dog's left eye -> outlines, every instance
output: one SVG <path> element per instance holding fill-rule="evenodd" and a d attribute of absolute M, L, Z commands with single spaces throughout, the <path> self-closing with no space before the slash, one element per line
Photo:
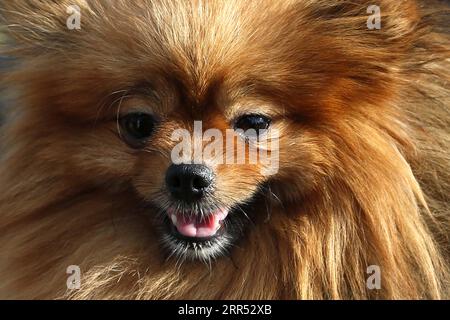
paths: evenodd
<path fill-rule="evenodd" d="M 238 118 L 235 122 L 234 128 L 236 129 L 240 129 L 245 131 L 250 130 L 255 130 L 257 133 L 261 130 L 267 130 L 269 127 L 271 123 L 271 119 L 270 119 L 265 116 L 256 114 L 252 114 L 250 115 L 245 115 Z"/>
<path fill-rule="evenodd" d="M 142 113 L 132 113 L 125 116 L 120 119 L 120 123 L 121 129 L 125 131 L 125 135 L 124 136 L 129 144 L 136 147 L 136 144 L 144 142 L 153 134 L 155 127 L 155 120 L 153 116 L 148 114 Z"/>

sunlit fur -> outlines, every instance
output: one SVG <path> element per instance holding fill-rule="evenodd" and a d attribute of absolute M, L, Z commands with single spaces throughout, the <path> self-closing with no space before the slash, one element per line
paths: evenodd
<path fill-rule="evenodd" d="M 95 298 L 138 299 L 212 298 L 353 299 L 445 298 L 449 295 L 448 273 L 450 178 L 449 43 L 444 9 L 427 1 L 429 8 L 416 1 L 378 0 L 382 13 L 382 29 L 369 31 L 366 25 L 370 1 L 286 0 L 241 1 L 83 0 L 40 1 L 10 0 L 0 3 L 0 13 L 14 43 L 9 54 L 18 58 L 12 72 L 1 76 L 13 100 L 1 135 L 0 190 L 0 298 Z M 192 126 L 194 120 L 202 120 L 205 128 L 229 129 L 229 121 L 244 108 L 270 113 L 280 133 L 280 172 L 269 178 L 260 175 L 256 165 L 215 166 L 218 179 L 217 198 L 227 205 L 248 204 L 246 211 L 252 221 L 228 255 L 206 265 L 200 261 L 180 263 L 168 257 L 157 231 L 158 222 L 148 202 L 157 202 L 173 145 L 169 135 L 175 128 Z M 116 115 L 134 107 L 151 108 L 166 118 L 145 151 L 132 150 L 117 136 Z M 67 6 L 76 3 L 82 8 L 82 30 L 69 31 L 66 26 Z M 66 291 L 66 267 L 79 264 L 82 274 L 82 288 L 76 291 Z M 369 290 L 366 285 L 369 265 L 379 265 L 382 273 L 381 290 Z M 152 91 L 136 98 L 135 88 Z"/>

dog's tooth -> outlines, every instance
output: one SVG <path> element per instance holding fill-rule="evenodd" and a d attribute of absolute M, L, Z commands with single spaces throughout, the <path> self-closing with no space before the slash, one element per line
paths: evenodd
<path fill-rule="evenodd" d="M 223 221 L 221 220 L 225 220 L 228 214 L 228 210 L 226 209 L 221 209 L 217 214 L 217 216 L 218 220 Z"/>

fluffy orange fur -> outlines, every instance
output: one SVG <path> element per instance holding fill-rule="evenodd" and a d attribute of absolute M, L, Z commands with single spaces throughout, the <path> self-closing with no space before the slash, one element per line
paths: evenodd
<path fill-rule="evenodd" d="M 0 298 L 149 299 L 393 299 L 444 298 L 449 296 L 448 262 L 450 183 L 450 73 L 450 43 L 444 23 L 446 10 L 438 4 L 427 6 L 418 1 L 377 0 L 382 12 L 381 30 L 367 30 L 367 8 L 374 1 L 276 0 L 252 1 L 205 1 L 146 0 L 86 1 L 82 0 L 38 1 L 11 0 L 0 3 L 0 13 L 14 45 L 6 50 L 17 59 L 12 71 L 1 76 L 4 84 L 15 92 L 1 135 L 0 178 Z M 167 259 L 154 231 L 156 223 L 142 200 L 152 200 L 163 181 L 170 160 L 164 155 L 171 150 L 170 132 L 177 127 L 187 127 L 195 120 L 203 120 L 204 126 L 227 129 L 230 116 L 245 105 L 269 110 L 280 133 L 280 172 L 265 180 L 252 165 L 218 166 L 220 198 L 236 203 L 252 201 L 252 224 L 228 256 L 219 259 L 208 266 L 198 262 L 177 263 L 176 259 Z M 131 151 L 117 136 L 116 113 L 137 104 L 153 105 L 166 119 L 146 152 Z M 81 7 L 83 29 L 70 31 L 66 28 L 67 6 L 76 3 Z M 82 272 L 82 289 L 66 291 L 66 267 L 79 264 Z M 368 290 L 366 267 L 380 265 L 382 276 L 382 290 Z M 135 87 L 157 91 L 158 98 L 128 94 Z"/>

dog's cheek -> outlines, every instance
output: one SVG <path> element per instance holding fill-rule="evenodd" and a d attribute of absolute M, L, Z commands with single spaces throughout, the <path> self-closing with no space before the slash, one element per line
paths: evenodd
<path fill-rule="evenodd" d="M 216 172 L 217 178 L 215 196 L 221 201 L 226 204 L 230 204 L 241 203 L 250 199 L 258 190 L 261 185 L 266 181 L 266 177 L 262 173 L 262 166 L 256 165 L 243 165 L 235 164 L 233 165 L 222 165 L 217 167 Z"/>
<path fill-rule="evenodd" d="M 296 126 L 290 129 L 290 134 L 284 134 L 280 140 L 279 163 L 279 170 L 271 179 L 273 190 L 279 197 L 288 201 L 293 201 L 307 195 L 313 190 L 319 187 L 324 180 L 333 174 L 333 169 L 337 162 L 335 151 L 335 144 L 326 134 L 315 129 Z"/>
<path fill-rule="evenodd" d="M 132 182 L 134 188 L 141 198 L 148 201 L 155 201 L 162 200 L 161 197 L 166 196 L 165 189 L 165 174 L 170 164 L 166 158 L 157 153 L 142 152 L 139 156 L 133 169 Z"/>
<path fill-rule="evenodd" d="M 132 173 L 136 157 L 116 134 L 113 125 L 99 123 L 96 125 L 75 123 L 69 120 L 50 121 L 51 117 L 47 117 L 47 122 L 37 123 L 30 142 L 36 145 L 38 149 L 35 155 L 35 166 L 44 163 L 52 168 L 51 174 L 62 174 L 83 183 L 97 184 L 125 181 Z"/>

